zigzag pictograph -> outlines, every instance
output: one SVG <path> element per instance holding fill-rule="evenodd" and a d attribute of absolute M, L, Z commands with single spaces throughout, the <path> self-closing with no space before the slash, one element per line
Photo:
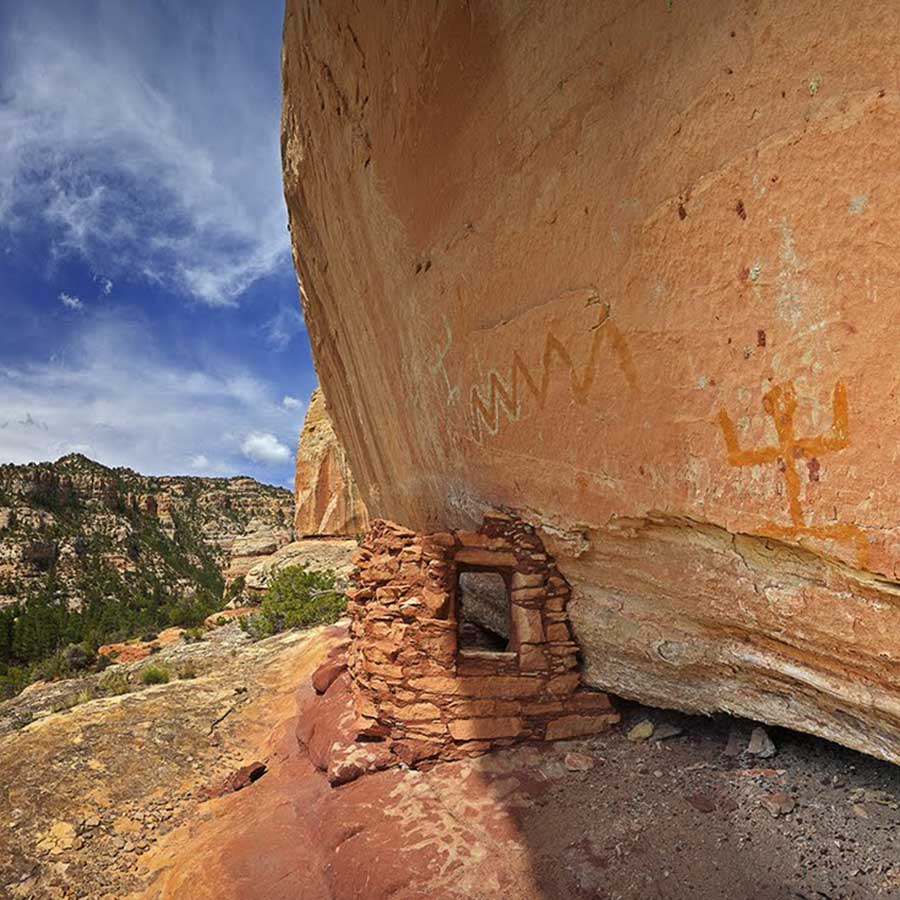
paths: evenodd
<path fill-rule="evenodd" d="M 538 407 L 543 409 L 554 373 L 554 359 L 559 360 L 563 371 L 568 370 L 572 395 L 579 404 L 586 404 L 602 359 L 601 344 L 606 341 L 616 356 L 629 387 L 636 389 L 637 380 L 633 362 L 624 337 L 612 321 L 608 304 L 601 307 L 599 321 L 591 327 L 593 334 L 587 360 L 581 367 L 577 366 L 568 348 L 552 332 L 548 332 L 541 357 L 540 368 L 537 379 L 516 349 L 513 353 L 508 384 L 495 369 L 489 373 L 486 387 L 487 401 L 483 397 L 477 386 L 473 386 L 470 393 L 471 425 L 475 440 L 480 443 L 483 431 L 496 436 L 501 424 L 501 411 L 509 421 L 517 421 L 521 414 L 523 397 L 527 394 L 534 398 Z"/>

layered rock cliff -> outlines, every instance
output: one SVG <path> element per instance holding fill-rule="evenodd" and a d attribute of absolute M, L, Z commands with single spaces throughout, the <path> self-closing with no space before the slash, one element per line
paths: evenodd
<path fill-rule="evenodd" d="M 702 2 L 570 4 L 363 3 L 288 0 L 284 37 L 283 157 L 285 190 L 308 330 L 333 419 L 370 511 L 421 529 L 472 526 L 486 508 L 507 508 L 535 524 L 574 590 L 570 613 L 592 684 L 647 701 L 696 711 L 728 710 L 816 733 L 900 762 L 900 490 L 892 474 L 897 454 L 900 308 L 893 296 L 900 217 L 893 151 L 900 132 L 900 100 L 892 68 L 900 21 L 875 0 L 750 4 Z"/>
<path fill-rule="evenodd" d="M 52 463 L 0 466 L 0 678 L 6 664 L 29 662 L 65 643 L 85 637 L 107 639 L 116 633 L 189 619 L 193 608 L 198 619 L 222 605 L 223 576 L 237 568 L 249 569 L 263 551 L 272 553 L 292 539 L 293 498 L 288 490 L 263 485 L 249 478 L 147 477 L 124 468 L 110 469 L 75 453 Z"/>
<path fill-rule="evenodd" d="M 295 479 L 295 529 L 299 537 L 311 535 L 355 535 L 367 530 L 369 522 L 367 510 L 356 485 L 343 448 L 335 432 L 322 391 L 318 387 L 311 395 L 297 449 Z"/>

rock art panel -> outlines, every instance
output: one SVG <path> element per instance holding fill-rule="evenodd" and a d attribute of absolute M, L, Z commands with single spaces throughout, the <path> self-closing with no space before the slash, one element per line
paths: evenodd
<path fill-rule="evenodd" d="M 732 2 L 469 5 L 390 2 L 376 10 L 338 1 L 288 0 L 284 36 L 283 165 L 294 252 L 315 361 L 334 422 L 370 511 L 423 531 L 475 528 L 486 510 L 505 509 L 534 525 L 572 589 L 570 617 L 583 649 L 587 682 L 600 688 L 689 710 L 729 710 L 820 734 L 882 757 L 900 761 L 898 649 L 893 630 L 900 589 L 900 487 L 893 475 L 897 460 L 900 306 L 894 297 L 900 228 L 900 180 L 893 175 L 900 107 L 890 63 L 900 27 L 875 0 L 750 7 Z"/>
<path fill-rule="evenodd" d="M 724 409 L 719 412 L 718 420 L 726 445 L 731 466 L 757 466 L 775 462 L 783 476 L 791 525 L 766 523 L 758 529 L 760 534 L 797 540 L 804 537 L 850 543 L 856 550 L 857 564 L 860 569 L 867 568 L 869 560 L 869 543 L 864 532 L 853 524 L 808 525 L 801 500 L 801 475 L 797 470 L 797 461 L 805 461 L 810 482 L 818 482 L 820 477 L 819 456 L 844 449 L 850 445 L 848 425 L 848 403 L 845 388 L 840 381 L 834 387 L 831 433 L 809 438 L 795 436 L 795 416 L 798 404 L 792 384 L 774 385 L 763 398 L 763 407 L 771 419 L 779 440 L 777 445 L 745 450 L 741 449 L 737 432 L 732 420 Z"/>

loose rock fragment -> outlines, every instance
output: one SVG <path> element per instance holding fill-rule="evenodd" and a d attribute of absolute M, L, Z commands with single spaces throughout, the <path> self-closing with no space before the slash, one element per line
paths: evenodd
<path fill-rule="evenodd" d="M 681 736 L 684 732 L 681 728 L 675 725 L 667 723 L 662 723 L 654 728 L 652 737 L 654 741 L 662 741 Z"/>
<path fill-rule="evenodd" d="M 654 735 L 654 724 L 648 720 L 643 720 L 628 731 L 626 736 L 629 741 L 636 743 L 644 742 Z"/>
<path fill-rule="evenodd" d="M 566 754 L 564 761 L 567 770 L 575 772 L 582 772 L 590 770 L 594 767 L 594 759 L 589 755 L 573 752 Z"/>
<path fill-rule="evenodd" d="M 780 792 L 761 795 L 759 803 L 774 817 L 790 814 L 796 808 L 796 801 L 788 794 Z"/>
<path fill-rule="evenodd" d="M 723 751 L 724 755 L 734 758 L 740 756 L 742 750 L 744 738 L 740 728 L 733 725 L 730 729 L 726 746 Z"/>
<path fill-rule="evenodd" d="M 750 741 L 747 747 L 746 752 L 751 755 L 765 759 L 773 757 L 777 754 L 777 749 L 766 731 L 761 727 L 757 726 L 753 730 Z"/>
<path fill-rule="evenodd" d="M 703 813 L 708 813 L 713 812 L 716 808 L 716 804 L 714 800 L 705 794 L 697 793 L 686 797 L 687 800 L 694 808 Z"/>

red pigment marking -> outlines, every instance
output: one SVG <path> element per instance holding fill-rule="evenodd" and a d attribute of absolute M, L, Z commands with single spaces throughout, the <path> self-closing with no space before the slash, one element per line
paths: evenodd
<path fill-rule="evenodd" d="M 687 213 L 684 205 L 680 203 L 678 206 L 678 214 L 680 219 L 683 220 L 687 217 Z"/>
<path fill-rule="evenodd" d="M 757 333 L 757 346 L 761 348 L 766 347 L 767 339 L 766 331 L 760 328 Z"/>
<path fill-rule="evenodd" d="M 735 207 L 735 211 L 742 220 L 746 220 L 747 216 L 746 210 L 742 199 L 738 199 Z"/>
<path fill-rule="evenodd" d="M 818 482 L 820 479 L 820 464 L 817 458 L 813 457 L 807 461 L 807 466 L 809 474 L 809 482 Z"/>

